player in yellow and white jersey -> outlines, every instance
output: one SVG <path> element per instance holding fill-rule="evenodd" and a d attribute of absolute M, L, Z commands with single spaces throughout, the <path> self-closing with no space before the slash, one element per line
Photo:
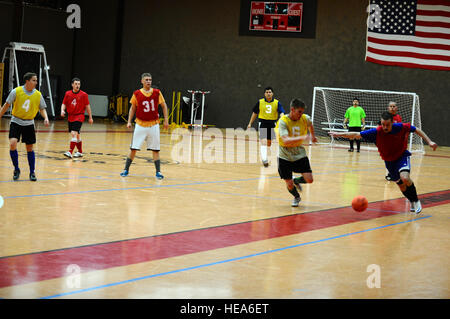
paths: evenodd
<path fill-rule="evenodd" d="M 309 160 L 306 154 L 306 149 L 301 145 L 306 138 L 309 130 L 312 142 L 317 142 L 315 135 L 313 126 L 308 115 L 304 114 L 306 106 L 304 102 L 297 98 L 290 101 L 290 113 L 281 117 L 277 124 L 275 131 L 276 131 L 279 143 L 278 170 L 280 177 L 285 181 L 288 190 L 294 197 L 291 207 L 297 207 L 301 199 L 297 189 L 301 191 L 302 189 L 300 184 L 314 182 Z M 293 178 L 292 172 L 301 173 L 302 177 Z"/>
<path fill-rule="evenodd" d="M 46 103 L 40 92 L 36 90 L 37 80 L 37 74 L 29 72 L 24 75 L 24 80 L 25 84 L 14 89 L 10 93 L 0 111 L 0 119 L 8 109 L 12 105 L 9 139 L 10 145 L 10 154 L 14 169 L 13 179 L 16 180 L 20 177 L 20 172 L 18 160 L 17 144 L 22 138 L 22 142 L 26 144 L 27 156 L 30 169 L 29 177 L 31 181 L 36 181 L 35 170 L 35 154 L 33 150 L 33 146 L 36 142 L 36 136 L 35 132 L 34 119 L 39 111 L 44 119 L 44 124 L 48 126 L 49 122 L 46 110 Z"/>

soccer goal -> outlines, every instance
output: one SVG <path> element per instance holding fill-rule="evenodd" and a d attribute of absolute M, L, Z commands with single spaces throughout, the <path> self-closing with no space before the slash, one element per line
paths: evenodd
<path fill-rule="evenodd" d="M 366 130 L 377 126 L 380 120 L 381 113 L 388 110 L 388 106 L 391 101 L 396 102 L 398 109 L 398 113 L 402 118 L 402 122 L 412 124 L 421 130 L 421 122 L 419 96 L 415 93 L 407 92 L 383 91 L 371 90 L 353 89 L 322 87 L 315 87 L 313 96 L 312 113 L 311 119 L 314 125 L 316 135 L 320 143 L 336 146 L 348 146 L 348 139 L 329 137 L 328 131 L 347 131 L 343 126 L 344 116 L 346 111 L 352 104 L 354 98 L 358 98 L 359 104 L 364 110 L 366 114 L 365 123 Z M 409 141 L 409 151 L 424 153 L 424 147 L 422 139 L 415 134 L 410 134 Z M 361 148 L 372 149 L 377 149 L 373 143 L 367 143 L 362 139 Z"/>

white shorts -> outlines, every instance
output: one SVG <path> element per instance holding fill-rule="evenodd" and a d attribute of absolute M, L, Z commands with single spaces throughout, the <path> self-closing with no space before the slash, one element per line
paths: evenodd
<path fill-rule="evenodd" d="M 160 151 L 160 128 L 158 124 L 149 127 L 145 127 L 141 126 L 136 123 L 130 148 L 133 150 L 140 150 L 141 146 L 146 139 L 147 143 L 147 150 Z"/>

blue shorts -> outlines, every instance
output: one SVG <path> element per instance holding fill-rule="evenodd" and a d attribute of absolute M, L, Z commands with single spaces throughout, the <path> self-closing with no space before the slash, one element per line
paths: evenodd
<path fill-rule="evenodd" d="M 409 152 L 405 152 L 398 160 L 394 161 L 385 161 L 385 165 L 391 177 L 391 180 L 397 182 L 400 180 L 400 172 L 405 171 L 410 172 L 411 168 L 410 161 L 410 154 Z"/>

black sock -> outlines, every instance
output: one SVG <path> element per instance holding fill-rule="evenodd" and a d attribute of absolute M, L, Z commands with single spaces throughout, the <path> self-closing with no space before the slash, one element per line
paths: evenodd
<path fill-rule="evenodd" d="M 294 182 L 297 183 L 305 184 L 307 183 L 303 176 L 298 177 L 294 178 Z"/>
<path fill-rule="evenodd" d="M 160 172 L 160 160 L 158 160 L 154 161 L 154 162 L 156 170 L 156 172 Z"/>
<path fill-rule="evenodd" d="M 354 148 L 353 144 L 354 146 L 354 141 L 352 140 L 350 140 L 350 149 L 353 149 Z"/>
<path fill-rule="evenodd" d="M 414 183 L 409 186 L 407 186 L 405 191 L 403 192 L 402 192 L 407 199 L 411 202 L 417 202 L 418 200 L 417 192 L 415 187 Z"/>
<path fill-rule="evenodd" d="M 289 192 L 296 198 L 300 197 L 300 195 L 297 190 L 296 187 L 292 187 L 294 188 L 291 190 L 288 189 Z"/>
<path fill-rule="evenodd" d="M 124 169 L 128 171 L 130 166 L 132 162 L 132 161 L 131 159 L 127 157 L 125 167 Z"/>

